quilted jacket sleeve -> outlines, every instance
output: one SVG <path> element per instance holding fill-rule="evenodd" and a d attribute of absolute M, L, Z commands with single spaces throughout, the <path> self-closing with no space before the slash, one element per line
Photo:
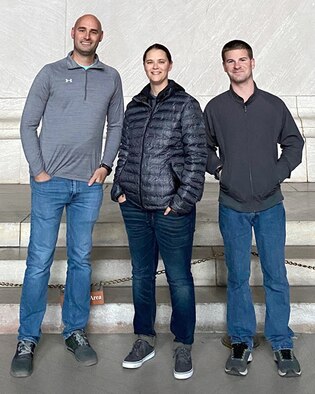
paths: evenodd
<path fill-rule="evenodd" d="M 202 112 L 198 102 L 191 97 L 183 109 L 181 117 L 182 133 L 182 139 L 184 151 L 184 167 L 181 176 L 180 185 L 169 206 L 178 214 L 184 214 L 190 212 L 193 206 L 200 200 L 202 196 L 205 178 L 205 171 L 207 158 L 206 145 L 205 129 Z"/>

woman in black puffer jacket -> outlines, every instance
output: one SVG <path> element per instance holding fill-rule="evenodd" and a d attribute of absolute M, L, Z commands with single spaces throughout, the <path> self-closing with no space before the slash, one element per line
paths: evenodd
<path fill-rule="evenodd" d="M 197 101 L 175 82 L 168 79 L 168 74 L 172 67 L 171 55 L 167 48 L 159 44 L 154 44 L 145 51 L 143 61 L 146 74 L 150 82 L 128 105 L 125 115 L 122 139 L 112 192 L 112 199 L 119 202 L 126 228 L 132 260 L 133 286 L 133 297 L 135 309 L 134 332 L 138 337 L 131 351 L 122 363 L 125 368 L 138 368 L 147 360 L 154 356 L 155 333 L 154 326 L 156 310 L 155 291 L 155 276 L 160 252 L 164 263 L 171 296 L 172 307 L 171 330 L 175 337 L 175 358 L 174 377 L 180 379 L 189 378 L 193 373 L 190 351 L 193 340 L 195 321 L 195 305 L 193 280 L 190 268 L 195 220 L 195 206 L 202 196 L 207 153 L 202 112 Z"/>

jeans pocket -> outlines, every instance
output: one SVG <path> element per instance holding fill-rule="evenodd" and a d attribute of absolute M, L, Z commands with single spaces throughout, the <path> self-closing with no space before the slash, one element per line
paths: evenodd
<path fill-rule="evenodd" d="M 118 203 L 120 208 L 121 207 L 122 207 L 128 204 L 128 200 L 126 198 L 126 200 L 120 203 L 119 201 Z"/>
<path fill-rule="evenodd" d="M 168 213 L 167 217 L 168 215 L 172 216 L 177 217 L 183 216 L 183 215 L 173 210 L 172 210 Z"/>
<path fill-rule="evenodd" d="M 54 177 L 50 177 L 50 179 L 43 181 L 37 181 L 36 182 L 35 177 L 31 177 L 31 179 L 32 179 L 34 183 L 39 184 L 43 184 L 51 182 L 51 181 L 53 178 Z"/>
<path fill-rule="evenodd" d="M 102 181 L 102 183 L 98 182 L 95 181 L 90 187 L 101 187 L 102 188 L 104 184 Z"/>

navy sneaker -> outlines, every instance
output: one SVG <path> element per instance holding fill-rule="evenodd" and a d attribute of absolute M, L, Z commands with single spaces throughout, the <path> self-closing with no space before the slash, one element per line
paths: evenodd
<path fill-rule="evenodd" d="M 123 361 L 122 366 L 125 368 L 132 369 L 141 367 L 144 362 L 149 360 L 155 356 L 155 351 L 154 347 L 149 344 L 148 342 L 143 339 L 138 338 L 134 343 L 132 349 L 127 356 Z"/>
<path fill-rule="evenodd" d="M 180 346 L 175 349 L 174 354 L 175 361 L 173 374 L 174 372 L 174 377 L 181 380 L 190 378 L 193 374 L 193 369 L 192 365 L 191 352 L 190 348 L 184 347 L 185 346 Z"/>

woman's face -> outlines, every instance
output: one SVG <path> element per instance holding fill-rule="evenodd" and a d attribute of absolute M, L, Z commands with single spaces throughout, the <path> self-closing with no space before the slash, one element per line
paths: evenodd
<path fill-rule="evenodd" d="M 146 55 L 144 66 L 145 72 L 151 84 L 158 85 L 167 85 L 168 81 L 168 73 L 172 68 L 172 64 L 168 59 L 165 52 L 159 49 L 151 49 Z"/>

